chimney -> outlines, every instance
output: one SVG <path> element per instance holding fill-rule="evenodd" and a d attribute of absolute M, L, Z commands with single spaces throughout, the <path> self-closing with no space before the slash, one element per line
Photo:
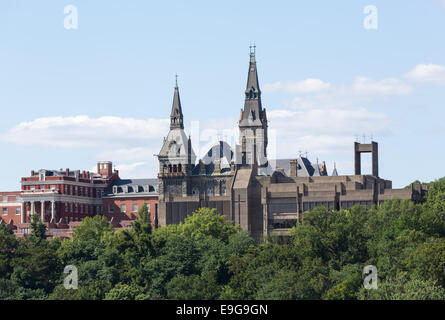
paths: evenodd
<path fill-rule="evenodd" d="M 204 175 L 206 174 L 206 170 L 205 165 L 202 160 L 199 160 L 199 174 Z"/>
<path fill-rule="evenodd" d="M 66 168 L 66 175 L 68 178 L 69 174 L 69 168 Z"/>
<path fill-rule="evenodd" d="M 101 175 L 102 177 L 107 178 L 111 177 L 112 175 L 112 162 L 108 161 L 100 161 L 97 166 L 98 170 L 97 173 Z"/>
<path fill-rule="evenodd" d="M 290 160 L 290 177 L 297 177 L 298 161 L 297 159 L 294 159 Z"/>
<path fill-rule="evenodd" d="M 215 160 L 214 163 L 214 174 L 220 174 L 221 172 L 221 167 L 220 160 Z"/>
<path fill-rule="evenodd" d="M 35 172 L 33 169 L 31 172 L 31 176 L 34 176 Z"/>
<path fill-rule="evenodd" d="M 235 167 L 235 162 L 232 160 L 230 164 L 231 173 L 232 175 L 235 173 L 236 165 Z"/>

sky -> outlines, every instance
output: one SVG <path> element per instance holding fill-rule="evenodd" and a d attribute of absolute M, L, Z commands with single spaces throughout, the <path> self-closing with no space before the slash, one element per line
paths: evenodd
<path fill-rule="evenodd" d="M 178 78 L 186 132 L 191 134 L 194 151 L 201 157 L 219 137 L 234 145 L 237 139 L 237 122 L 243 103 L 249 60 L 249 45 L 256 44 L 256 55 L 263 105 L 267 110 L 269 125 L 269 158 L 296 158 L 302 152 L 312 161 L 325 161 L 330 174 L 335 164 L 339 174 L 353 174 L 353 142 L 357 140 L 368 142 L 372 139 L 379 143 L 379 176 L 393 181 L 393 187 L 403 187 L 415 180 L 428 182 L 444 176 L 445 141 L 445 0 L 391 1 L 291 1 L 227 1 L 59 0 L 1 0 L 0 5 L 0 138 L 0 191 L 20 190 L 20 177 L 29 176 L 31 170 L 65 168 L 94 171 L 97 161 L 112 160 L 122 178 L 156 178 L 158 167 L 156 156 L 169 129 L 169 121 L 176 73 Z M 363 173 L 371 173 L 370 157 L 364 156 Z M 77 28 L 73 28 L 73 12 L 77 12 Z"/>

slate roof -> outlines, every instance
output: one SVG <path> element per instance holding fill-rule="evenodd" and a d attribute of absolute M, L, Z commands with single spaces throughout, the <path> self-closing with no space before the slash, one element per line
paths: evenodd
<path fill-rule="evenodd" d="M 114 181 L 105 191 L 104 194 L 105 197 L 110 196 L 123 195 L 127 196 L 136 195 L 158 195 L 158 179 L 122 179 Z"/>
<path fill-rule="evenodd" d="M 317 176 L 321 176 L 321 164 L 315 164 L 311 163 L 309 159 L 300 156 L 297 160 L 298 167 L 297 172 L 297 176 L 302 177 Z M 271 175 L 279 168 L 283 169 L 284 173 L 288 176 L 290 176 L 290 161 L 293 159 L 275 159 L 273 160 L 269 160 L 269 165 L 267 169 L 267 175 Z"/>
<path fill-rule="evenodd" d="M 178 157 L 187 158 L 188 152 L 188 138 L 183 129 L 177 128 L 169 131 L 168 135 L 164 141 L 160 152 L 158 156 L 170 156 L 175 158 Z M 191 158 L 193 164 L 196 157 L 192 147 L 191 149 Z"/>
<path fill-rule="evenodd" d="M 215 160 L 220 160 L 221 172 L 223 174 L 230 172 L 230 164 L 233 159 L 234 161 L 234 153 L 232 149 L 228 143 L 224 141 L 219 141 L 213 146 L 212 146 L 203 158 L 202 161 L 205 165 L 206 171 L 206 175 L 210 175 L 214 173 L 214 164 Z M 199 175 L 200 171 L 199 162 L 192 170 L 192 175 Z"/>

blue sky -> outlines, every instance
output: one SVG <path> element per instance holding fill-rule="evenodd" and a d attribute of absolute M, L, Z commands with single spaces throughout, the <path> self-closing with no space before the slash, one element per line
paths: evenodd
<path fill-rule="evenodd" d="M 430 181 L 445 175 L 444 165 L 445 102 L 445 0 L 411 1 L 181 1 L 130 1 L 44 0 L 40 1 L 2 0 L 0 4 L 0 132 L 1 164 L 0 190 L 18 190 L 20 178 L 32 170 L 66 168 L 92 170 L 98 160 L 111 160 L 118 166 L 122 177 L 155 177 L 158 161 L 152 156 L 160 150 L 163 137 L 167 135 L 175 73 L 179 73 L 179 84 L 187 130 L 192 132 L 195 150 L 201 155 L 215 141 L 217 132 L 234 128 L 242 106 L 248 66 L 249 44 L 255 42 L 263 102 L 268 112 L 272 141 L 269 152 L 274 157 L 296 157 L 301 149 L 312 161 L 325 160 L 330 172 L 335 161 L 340 174 L 353 174 L 353 143 L 356 134 L 379 142 L 380 176 L 392 180 L 395 187 L 402 187 L 414 180 Z M 378 30 L 368 30 L 363 27 L 364 8 L 373 4 L 378 10 Z M 73 4 L 78 10 L 78 30 L 64 29 L 64 8 Z M 365 158 L 364 170 L 370 173 L 369 158 Z"/>

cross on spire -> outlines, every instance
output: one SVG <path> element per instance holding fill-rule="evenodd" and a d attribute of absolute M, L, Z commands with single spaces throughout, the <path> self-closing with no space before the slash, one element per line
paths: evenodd
<path fill-rule="evenodd" d="M 251 45 L 249 46 L 250 50 L 250 54 L 253 55 L 255 55 L 256 51 L 256 46 L 254 42 L 253 46 Z"/>
<path fill-rule="evenodd" d="M 178 88 L 178 74 L 175 74 L 175 88 Z"/>

